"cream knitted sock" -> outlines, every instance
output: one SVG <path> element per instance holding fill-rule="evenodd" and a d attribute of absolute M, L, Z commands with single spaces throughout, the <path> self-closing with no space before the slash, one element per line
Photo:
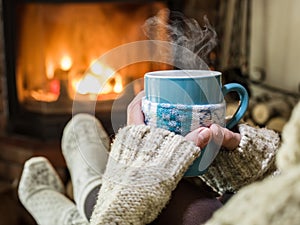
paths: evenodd
<path fill-rule="evenodd" d="M 103 183 L 99 193 L 96 205 L 91 218 L 91 224 L 116 224 L 120 225 L 127 224 L 136 225 L 149 223 L 155 219 L 168 201 L 172 192 L 183 175 L 195 158 L 199 156 L 200 152 L 200 148 L 196 147 L 193 143 L 188 141 L 181 136 L 159 128 L 152 128 L 142 125 L 136 126 L 127 126 L 119 131 L 113 144 L 106 170 L 103 177 Z"/>
<path fill-rule="evenodd" d="M 244 186 L 265 176 L 270 170 L 270 168 L 275 168 L 275 157 L 280 141 L 279 135 L 273 131 L 268 129 L 251 127 L 240 123 L 239 128 L 242 138 L 238 147 L 234 150 L 230 151 L 226 149 L 221 149 L 213 162 L 210 166 L 205 174 L 200 177 L 203 180 L 216 191 L 222 194 L 227 191 L 234 192 Z"/>
<path fill-rule="evenodd" d="M 82 224 L 87 224 L 87 221 L 79 214 L 77 209 L 73 202 L 72 202 L 62 194 L 64 190 L 63 185 L 59 177 L 47 159 L 43 157 L 34 157 L 25 162 L 18 189 L 19 200 L 34 218 L 39 225 L 68 225 L 75 224 L 77 225 Z"/>
<path fill-rule="evenodd" d="M 109 139 L 100 122 L 94 117 L 88 114 L 76 114 L 66 126 L 63 133 L 62 142 L 62 151 L 64 156 L 70 173 L 73 186 L 73 195 L 78 209 L 82 216 L 86 217 L 84 210 L 84 206 L 86 198 L 93 189 L 101 184 L 101 180 L 107 163 L 109 146 Z"/>

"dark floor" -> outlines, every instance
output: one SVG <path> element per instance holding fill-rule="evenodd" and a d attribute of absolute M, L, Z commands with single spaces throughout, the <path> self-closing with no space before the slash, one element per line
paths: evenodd
<path fill-rule="evenodd" d="M 62 179 L 65 182 L 67 178 L 66 167 L 60 148 L 60 144 L 58 141 L 54 142 L 47 142 L 47 143 L 34 139 L 26 138 L 22 136 L 14 136 L 0 135 L 0 225 L 36 225 L 36 223 L 19 201 L 17 193 L 17 184 L 22 172 L 24 162 L 28 159 L 35 156 L 43 156 L 49 159 L 49 160 L 55 168 Z"/>
<path fill-rule="evenodd" d="M 21 204 L 18 199 L 17 194 L 17 190 L 16 185 L 7 182 L 1 181 L 0 182 L 0 200 L 1 198 L 0 205 L 0 225 L 36 225 L 35 221 L 33 219 L 30 215 Z"/>

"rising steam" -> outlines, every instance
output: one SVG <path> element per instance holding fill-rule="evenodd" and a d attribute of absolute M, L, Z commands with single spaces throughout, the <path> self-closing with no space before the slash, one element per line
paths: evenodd
<path fill-rule="evenodd" d="M 206 16 L 203 19 L 204 25 L 202 28 L 195 19 L 185 17 L 181 12 L 174 12 L 167 9 L 162 9 L 157 15 L 146 20 L 142 28 L 146 36 L 151 40 L 167 41 L 173 44 L 173 55 L 175 63 L 182 65 L 182 69 L 207 69 L 208 67 L 204 61 L 213 48 L 217 45 L 217 34 L 209 22 Z M 190 54 L 191 51 L 194 54 Z"/>

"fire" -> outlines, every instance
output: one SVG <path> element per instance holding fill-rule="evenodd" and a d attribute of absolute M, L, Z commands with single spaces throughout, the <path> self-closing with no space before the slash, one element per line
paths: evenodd
<path fill-rule="evenodd" d="M 121 76 L 116 76 L 115 78 L 115 82 L 116 82 L 114 86 L 113 91 L 116 93 L 121 93 L 123 89 L 122 81 Z"/>
<path fill-rule="evenodd" d="M 46 66 L 46 77 L 49 79 L 53 79 L 54 77 L 54 73 L 55 67 L 53 62 L 51 61 L 49 61 Z"/>
<path fill-rule="evenodd" d="M 60 62 L 60 67 L 63 71 L 67 71 L 71 69 L 72 65 L 72 60 L 70 56 L 66 55 L 64 56 L 63 56 Z"/>
<path fill-rule="evenodd" d="M 123 90 L 128 81 L 139 79 L 145 72 L 165 68 L 152 61 L 142 62 L 122 68 L 116 72 L 115 67 L 97 60 L 92 63 L 92 59 L 97 59 L 118 46 L 142 40 L 147 38 L 141 31 L 141 27 L 147 19 L 166 7 L 166 3 L 154 1 L 150 4 L 134 4 L 134 12 L 131 8 L 132 4 L 119 3 L 85 2 L 65 4 L 43 4 L 33 1 L 35 3 L 23 4 L 19 7 L 23 14 L 17 20 L 18 41 L 16 70 L 18 90 L 18 99 L 35 108 L 35 101 L 48 102 L 57 102 L 57 104 L 47 105 L 46 109 L 65 112 L 64 107 L 59 107 L 62 103 L 76 100 L 88 101 L 91 99 L 99 101 L 116 99 Z M 138 59 L 141 51 L 138 49 L 133 51 L 121 53 L 114 63 L 122 65 L 130 59 Z M 112 12 L 114 16 L 108 16 L 106 12 Z M 150 54 L 153 50 L 143 49 Z M 126 32 L 126 37 L 120 34 Z"/>
<path fill-rule="evenodd" d="M 96 77 L 90 75 L 86 75 L 86 76 L 76 82 L 75 80 L 74 85 L 77 92 L 78 93 L 83 95 L 88 94 L 98 94 L 99 90 L 100 90 L 101 86 L 100 82 L 96 79 Z"/>
<path fill-rule="evenodd" d="M 121 75 L 113 70 L 113 69 L 100 63 L 96 61 L 92 63 L 92 64 L 88 72 L 82 77 L 78 79 L 72 79 L 72 87 L 75 92 L 82 95 L 105 95 L 121 93 L 123 89 L 123 83 Z"/>

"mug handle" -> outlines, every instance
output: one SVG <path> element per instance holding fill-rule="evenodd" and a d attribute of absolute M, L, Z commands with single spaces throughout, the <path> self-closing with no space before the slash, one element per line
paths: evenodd
<path fill-rule="evenodd" d="M 226 95 L 230 92 L 237 92 L 239 96 L 240 100 L 240 102 L 239 106 L 237 110 L 230 120 L 226 123 L 226 128 L 231 129 L 240 121 L 246 112 L 248 107 L 249 102 L 249 98 L 247 90 L 241 85 L 237 83 L 228 83 L 230 84 L 225 84 L 222 88 L 222 92 L 224 97 Z"/>

